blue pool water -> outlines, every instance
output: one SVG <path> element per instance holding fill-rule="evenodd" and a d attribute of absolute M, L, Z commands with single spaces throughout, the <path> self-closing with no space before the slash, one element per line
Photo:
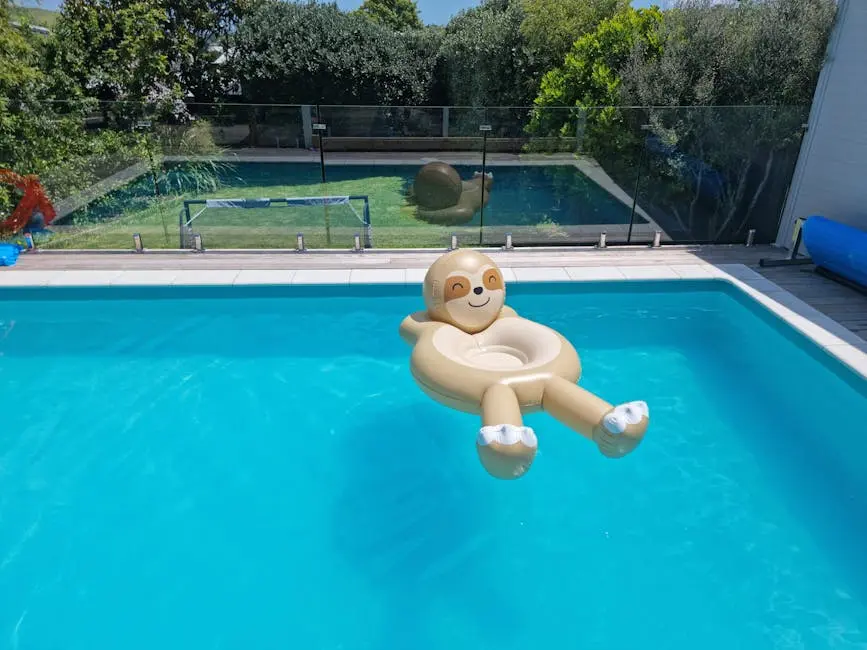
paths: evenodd
<path fill-rule="evenodd" d="M 626 224 L 630 221 L 631 207 L 616 199 L 572 165 L 502 166 L 487 166 L 494 176 L 494 184 L 485 213 L 485 225 L 522 225 L 551 222 L 562 225 L 585 224 Z M 287 188 L 298 195 L 316 195 L 338 191 L 370 195 L 369 181 L 384 178 L 397 178 L 400 182 L 400 197 L 389 198 L 389 204 L 405 198 L 421 165 L 326 165 L 327 183 L 340 183 L 336 191 L 321 184 L 321 169 L 318 163 L 288 162 L 240 162 L 220 165 L 208 171 L 210 182 L 203 183 L 201 169 L 197 173 L 189 163 L 171 163 L 166 166 L 165 182 L 161 187 L 162 196 L 184 193 L 203 197 L 249 195 L 249 190 L 256 188 L 255 196 L 283 197 Z M 86 215 L 91 219 L 111 218 L 130 210 L 140 209 L 154 198 L 154 187 L 149 177 L 140 177 L 88 206 L 70 214 L 64 221 L 73 221 Z M 475 165 L 456 165 L 455 169 L 466 181 L 482 168 L 480 159 Z M 371 198 L 371 213 L 373 226 L 384 208 L 380 203 L 385 198 L 375 193 Z M 477 213 L 471 224 L 477 226 L 481 217 Z M 645 220 L 636 215 L 636 224 Z M 298 186 L 308 188 L 299 194 Z"/>
<path fill-rule="evenodd" d="M 639 648 L 691 649 L 853 648 L 867 645 L 867 452 L 865 383 L 718 282 L 676 283 L 511 286 L 509 301 L 520 313 L 556 328 L 576 344 L 585 366 L 582 384 L 613 402 L 645 398 L 651 407 L 651 432 L 633 456 L 607 461 L 586 441 L 540 413 L 528 419 L 540 438 L 540 455 L 527 477 L 515 482 L 494 481 L 481 470 L 473 444 L 478 420 L 432 403 L 413 385 L 397 327 L 403 316 L 421 305 L 419 287 L 91 289 L 2 290 L 0 308 L 0 649 L 131 650 L 214 648 L 420 649 Z"/>

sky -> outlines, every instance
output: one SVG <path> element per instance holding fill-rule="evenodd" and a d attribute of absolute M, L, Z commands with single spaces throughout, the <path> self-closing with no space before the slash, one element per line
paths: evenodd
<path fill-rule="evenodd" d="M 427 24 L 446 24 L 450 17 L 462 9 L 477 5 L 479 0 L 417 0 L 418 5 L 423 22 Z M 25 0 L 21 3 L 27 6 L 37 6 L 45 9 L 56 10 L 63 0 Z M 362 0 L 337 0 L 338 5 L 345 10 L 354 9 L 361 5 Z M 632 3 L 635 8 L 648 6 L 653 2 L 664 4 L 659 0 L 633 0 Z"/>
<path fill-rule="evenodd" d="M 479 4 L 478 0 L 417 0 L 422 21 L 426 24 L 446 24 L 450 17 L 462 9 Z M 337 4 L 344 10 L 357 9 L 363 0 L 337 0 Z M 649 6 L 653 2 L 661 4 L 660 0 L 632 0 L 632 5 L 637 8 Z"/>

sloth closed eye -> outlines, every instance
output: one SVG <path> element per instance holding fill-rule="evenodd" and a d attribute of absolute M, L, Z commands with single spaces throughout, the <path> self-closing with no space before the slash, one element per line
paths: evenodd
<path fill-rule="evenodd" d="M 487 288 L 492 290 L 495 289 L 502 289 L 502 282 L 500 276 L 496 272 L 492 271 L 487 273 L 484 277 L 484 283 Z"/>

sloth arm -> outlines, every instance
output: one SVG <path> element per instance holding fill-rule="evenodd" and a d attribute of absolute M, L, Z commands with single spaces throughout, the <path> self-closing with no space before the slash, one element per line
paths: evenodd
<path fill-rule="evenodd" d="M 497 318 L 499 319 L 511 317 L 519 317 L 516 311 L 512 308 L 504 304 Z"/>
<path fill-rule="evenodd" d="M 418 311 L 406 317 L 402 322 L 400 326 L 399 331 L 401 338 L 410 345 L 414 345 L 421 336 L 423 332 L 437 327 L 440 323 L 432 321 L 428 316 L 426 311 Z"/>

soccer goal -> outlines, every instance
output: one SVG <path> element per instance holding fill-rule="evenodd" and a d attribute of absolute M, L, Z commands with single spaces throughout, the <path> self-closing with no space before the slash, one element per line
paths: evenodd
<path fill-rule="evenodd" d="M 295 197 L 289 198 L 226 198 L 185 200 L 179 219 L 181 248 L 195 248 L 197 234 L 204 248 L 296 248 L 297 234 L 304 234 L 305 248 L 351 248 L 358 234 L 364 248 L 372 248 L 372 234 L 368 196 L 364 195 L 344 196 Z"/>

